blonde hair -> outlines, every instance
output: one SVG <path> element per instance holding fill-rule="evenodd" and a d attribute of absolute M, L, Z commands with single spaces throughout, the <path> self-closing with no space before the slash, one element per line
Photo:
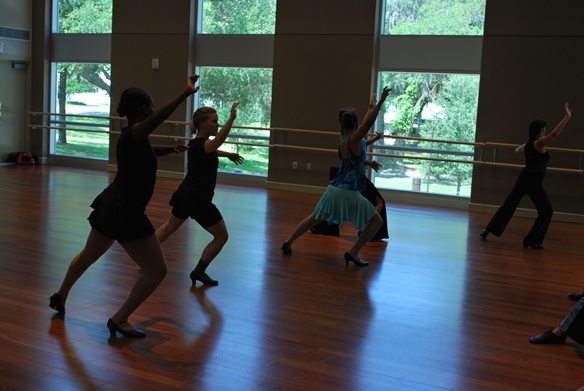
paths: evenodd
<path fill-rule="evenodd" d="M 189 124 L 190 129 L 192 134 L 198 131 L 200 123 L 206 121 L 211 114 L 215 114 L 218 112 L 214 108 L 208 107 L 201 107 L 195 111 L 193 115 L 192 120 Z"/>

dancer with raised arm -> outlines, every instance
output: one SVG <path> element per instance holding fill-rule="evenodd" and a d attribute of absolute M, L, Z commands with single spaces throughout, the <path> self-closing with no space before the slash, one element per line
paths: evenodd
<path fill-rule="evenodd" d="M 366 188 L 361 194 L 371 202 L 382 218 L 383 222 L 379 230 L 370 240 L 370 242 L 379 242 L 385 239 L 389 238 L 387 223 L 387 218 L 386 205 L 385 201 L 376 187 L 366 176 Z M 339 229 L 338 224 L 330 223 L 324 220 L 309 230 L 314 234 L 319 234 L 335 236 L 339 236 Z M 374 143 L 382 138 L 383 134 L 377 131 L 375 136 L 367 139 L 365 143 L 368 146 Z M 376 102 L 376 94 L 372 94 L 369 104 L 368 110 L 364 118 L 366 119 L 369 115 L 371 110 L 375 107 Z M 331 167 L 331 180 L 338 173 L 338 169 Z M 357 235 L 361 235 L 361 231 L 359 231 Z"/>
<path fill-rule="evenodd" d="M 511 191 L 503 204 L 497 211 L 485 229 L 480 235 L 484 241 L 490 232 L 497 237 L 501 236 L 524 195 L 527 194 L 535 205 L 538 212 L 538 216 L 528 234 L 523 241 L 524 248 L 543 249 L 543 242 L 553 215 L 553 209 L 550 201 L 542 185 L 550 155 L 545 149 L 561 132 L 571 116 L 571 111 L 567 102 L 565 108 L 565 116 L 550 134 L 546 135 L 546 122 L 539 120 L 533 120 L 529 127 L 529 138 L 528 142 L 518 147 L 515 152 L 525 156 L 526 165 L 519 175 Z"/>
<path fill-rule="evenodd" d="M 51 296 L 49 306 L 61 313 L 65 313 L 65 302 L 72 287 L 88 268 L 94 263 L 117 241 L 137 265 L 143 270 L 143 274 L 136 282 L 127 299 L 121 307 L 106 323 L 112 337 L 118 332 L 126 337 L 135 338 L 145 337 L 145 333 L 134 328 L 127 320 L 130 316 L 154 291 L 167 274 L 167 267 L 164 255 L 154 229 L 145 213 L 145 209 L 152 196 L 156 180 L 157 157 L 185 151 L 189 148 L 183 145 L 175 146 L 154 146 L 150 143 L 149 135 L 172 114 L 177 107 L 190 96 L 198 91 L 199 87 L 194 87 L 199 75 L 189 76 L 186 88 L 155 112 L 152 98 L 148 92 L 139 88 L 129 88 L 123 92 L 117 110 L 120 116 L 127 116 L 128 126 L 123 129 L 117 143 L 116 153 L 118 169 L 115 179 L 93 202 L 91 206 L 94 210 L 88 218 L 91 228 L 85 247 L 72 261 L 59 290 Z"/>
<path fill-rule="evenodd" d="M 190 275 L 193 285 L 197 280 L 206 285 L 218 285 L 218 281 L 211 278 L 206 274 L 206 269 L 219 253 L 228 239 L 228 232 L 224 221 L 220 212 L 212 202 L 216 183 L 218 164 L 218 157 L 226 157 L 237 164 L 241 164 L 243 159 L 239 154 L 226 152 L 218 150 L 225 141 L 237 116 L 237 109 L 239 102 L 232 105 L 230 117 L 219 133 L 218 115 L 215 109 L 208 107 L 202 107 L 194 112 L 191 126 L 198 135 L 189 143 L 188 162 L 188 169 L 185 178 L 173 195 L 169 203 L 173 208 L 167 220 L 156 232 L 161 244 L 184 223 L 187 218 L 192 218 L 203 228 L 213 236 L 212 240 L 205 248 L 197 265 Z"/>
<path fill-rule="evenodd" d="M 385 87 L 379 101 L 360 126 L 354 109 L 350 107 L 342 108 L 339 114 L 342 135 L 338 150 L 341 163 L 338 174 L 330 183 L 313 212 L 298 225 L 292 234 L 280 247 L 284 255 L 291 254 L 293 242 L 312 227 L 318 224 L 323 220 L 341 225 L 345 221 L 352 221 L 362 233 L 352 248 L 343 255 L 347 266 L 350 261 L 358 266 L 365 266 L 369 264 L 359 258 L 359 251 L 378 231 L 383 221 L 376 209 L 360 192 L 364 191 L 366 187 L 365 167 L 369 166 L 377 171 L 381 167 L 378 162 L 366 160 L 365 142 L 364 138 L 376 120 L 377 116 L 391 89 Z"/>

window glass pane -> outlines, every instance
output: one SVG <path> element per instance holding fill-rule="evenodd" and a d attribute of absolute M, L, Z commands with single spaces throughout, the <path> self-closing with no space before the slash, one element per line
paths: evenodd
<path fill-rule="evenodd" d="M 475 75 L 393 73 L 385 72 L 381 74 L 382 83 L 393 88 L 378 120 L 382 132 L 387 135 L 473 143 L 475 139 L 479 84 L 480 77 Z M 464 163 L 413 159 L 409 157 L 424 157 L 454 160 L 473 161 L 474 146 L 470 145 L 387 137 L 375 143 L 373 152 L 405 156 L 403 157 L 375 157 L 383 167 L 374 177 L 377 187 L 454 195 L 470 196 L 472 164 Z"/>
<path fill-rule="evenodd" d="M 395 35 L 483 35 L 486 0 L 386 0 L 386 6 L 384 14 L 383 33 Z"/>
<path fill-rule="evenodd" d="M 272 70 L 259 68 L 214 68 L 206 67 L 201 70 L 200 106 L 208 106 L 217 109 L 220 124 L 224 124 L 230 116 L 231 107 L 234 102 L 239 102 L 238 113 L 234 126 L 270 128 L 271 121 Z M 219 171 L 228 172 L 240 172 L 255 175 L 267 176 L 269 153 L 269 148 L 237 144 L 230 144 L 229 142 L 249 143 L 269 145 L 270 132 L 266 130 L 232 128 L 228 140 L 220 149 L 230 152 L 237 152 L 245 159 L 242 165 L 237 165 L 224 157 L 219 160 Z"/>
<path fill-rule="evenodd" d="M 56 63 L 56 88 L 55 107 L 52 111 L 61 114 L 71 114 L 67 116 L 56 116 L 52 118 L 51 126 L 57 126 L 63 129 L 55 131 L 55 154 L 103 159 L 108 159 L 109 149 L 109 135 L 105 133 L 91 132 L 83 130 L 102 131 L 107 131 L 109 126 L 109 119 L 82 117 L 85 116 L 110 116 L 110 64 Z M 76 131 L 67 129 L 82 129 Z"/>
<path fill-rule="evenodd" d="M 202 33 L 209 34 L 275 34 L 276 0 L 203 0 L 203 20 Z"/>
<path fill-rule="evenodd" d="M 112 6 L 113 0 L 59 0 L 58 5 L 58 32 L 60 33 L 111 34 L 112 30 Z"/>

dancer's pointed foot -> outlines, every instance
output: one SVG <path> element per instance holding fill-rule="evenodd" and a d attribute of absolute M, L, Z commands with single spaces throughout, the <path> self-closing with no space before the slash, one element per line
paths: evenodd
<path fill-rule="evenodd" d="M 58 293 L 54 293 L 49 299 L 50 301 L 49 306 L 60 313 L 64 314 L 65 312 L 65 302 Z"/>
<path fill-rule="evenodd" d="M 281 252 L 282 250 L 283 255 L 289 255 L 292 253 L 291 244 L 284 242 L 281 247 Z"/>

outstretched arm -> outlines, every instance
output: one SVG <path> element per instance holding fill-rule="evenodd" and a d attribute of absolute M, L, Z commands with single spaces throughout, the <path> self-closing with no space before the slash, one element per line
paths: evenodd
<path fill-rule="evenodd" d="M 194 86 L 199 77 L 198 75 L 193 75 L 188 78 L 186 87 L 177 95 L 163 105 L 151 115 L 133 126 L 131 131 L 134 140 L 138 141 L 146 139 L 156 128 L 170 116 L 179 105 L 191 95 L 197 92 L 200 88 Z"/>
<path fill-rule="evenodd" d="M 377 102 L 376 97 L 376 93 L 375 93 L 371 95 L 369 104 L 368 109 L 364 117 L 363 118 L 362 124 L 369 115 L 371 111 L 375 106 Z"/>
<path fill-rule="evenodd" d="M 226 157 L 230 160 L 238 165 L 243 163 L 244 158 L 240 155 L 237 153 L 232 153 L 224 151 L 218 150 L 217 149 L 218 156 L 221 157 Z"/>
<path fill-rule="evenodd" d="M 179 153 L 184 152 L 189 149 L 191 148 L 185 145 L 170 146 L 160 145 L 153 145 L 153 148 L 155 152 L 156 156 L 163 156 L 167 155 L 171 153 Z"/>
<path fill-rule="evenodd" d="M 232 105 L 231 114 L 229 119 L 218 133 L 213 140 L 206 140 L 204 145 L 204 149 L 206 153 L 210 153 L 216 151 L 224 142 L 228 136 L 233 123 L 237 116 L 237 108 L 240 103 L 236 102 Z"/>
<path fill-rule="evenodd" d="M 522 145 L 517 148 L 516 147 L 515 153 L 522 155 L 524 155 L 524 150 L 525 144 L 522 144 Z"/>
<path fill-rule="evenodd" d="M 352 150 L 360 149 L 359 145 L 362 139 L 368 132 L 374 123 L 378 115 L 382 105 L 385 101 L 389 94 L 392 89 L 385 87 L 384 88 L 380 99 L 377 103 L 370 111 L 363 122 L 356 131 L 354 135 L 356 137 L 351 137 L 350 141 Z"/>
<path fill-rule="evenodd" d="M 376 141 L 383 137 L 382 133 L 378 132 L 374 132 L 376 133 L 376 136 L 368 139 L 366 141 L 366 145 L 368 146 L 372 144 Z"/>
<path fill-rule="evenodd" d="M 363 163 L 364 165 L 368 166 L 378 172 L 381 167 L 382 169 L 382 165 L 375 161 L 364 160 Z"/>
<path fill-rule="evenodd" d="M 571 110 L 569 107 L 569 103 L 565 103 L 565 115 L 562 120 L 551 133 L 535 141 L 534 146 L 538 149 L 542 149 L 549 144 L 556 138 L 557 138 L 570 118 L 571 118 Z"/>

